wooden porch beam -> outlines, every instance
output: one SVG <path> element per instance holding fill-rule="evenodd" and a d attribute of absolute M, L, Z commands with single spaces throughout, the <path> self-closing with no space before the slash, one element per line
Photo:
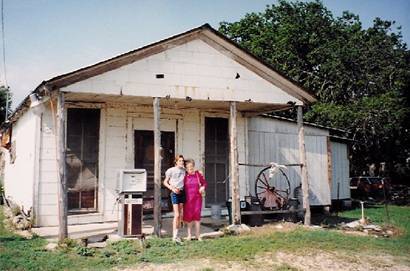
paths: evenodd
<path fill-rule="evenodd" d="M 303 196 L 303 207 L 305 210 L 304 221 L 304 225 L 311 225 L 311 215 L 309 199 L 309 186 L 308 179 L 307 162 L 305 144 L 304 130 L 303 121 L 303 106 L 297 106 L 297 120 L 299 148 L 299 152 L 301 167 L 302 192 Z"/>
<path fill-rule="evenodd" d="M 57 154 L 58 172 L 59 180 L 58 189 L 59 197 L 58 201 L 59 213 L 59 229 L 58 238 L 59 242 L 61 242 L 68 237 L 67 214 L 68 214 L 67 201 L 66 163 L 65 159 L 66 155 L 66 129 L 65 122 L 66 117 L 65 110 L 64 93 L 59 92 L 57 96 L 57 113 L 56 130 L 57 141 Z"/>
<path fill-rule="evenodd" d="M 160 98 L 156 97 L 153 99 L 154 127 L 154 211 L 154 234 L 160 238 L 161 232 L 161 143 L 160 120 Z"/>
<path fill-rule="evenodd" d="M 241 223 L 240 205 L 239 184 L 239 177 L 238 154 L 237 131 L 237 106 L 236 102 L 230 102 L 230 157 L 231 191 L 232 201 L 231 205 L 232 211 L 232 223 L 236 225 L 240 225 Z"/>

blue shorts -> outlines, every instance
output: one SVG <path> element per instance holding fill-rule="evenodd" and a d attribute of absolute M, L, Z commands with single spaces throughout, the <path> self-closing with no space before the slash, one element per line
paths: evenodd
<path fill-rule="evenodd" d="M 181 190 L 179 194 L 177 194 L 173 192 L 171 192 L 170 197 L 171 195 L 171 200 L 172 204 L 176 204 L 185 203 L 185 191 L 183 190 Z"/>

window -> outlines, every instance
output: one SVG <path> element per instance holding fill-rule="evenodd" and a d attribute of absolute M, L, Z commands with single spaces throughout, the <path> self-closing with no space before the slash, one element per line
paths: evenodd
<path fill-rule="evenodd" d="M 92 212 L 97 211 L 98 187 L 98 164 L 99 142 L 100 118 L 100 109 L 68 109 L 67 114 L 67 149 L 66 154 L 67 176 L 68 202 L 68 212 L 73 213 Z"/>

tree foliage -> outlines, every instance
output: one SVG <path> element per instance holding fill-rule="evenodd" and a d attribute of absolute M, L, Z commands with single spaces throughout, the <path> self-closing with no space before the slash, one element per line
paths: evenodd
<path fill-rule="evenodd" d="M 360 172 L 370 163 L 386 162 L 392 165 L 405 160 L 410 154 L 409 130 L 410 86 L 410 53 L 402 39 L 399 27 L 395 27 L 395 22 L 375 18 L 372 26 L 366 29 L 362 27 L 359 16 L 347 11 L 337 18 L 320 2 L 294 2 L 280 1 L 275 5 L 267 6 L 263 12 L 247 14 L 237 22 L 221 22 L 219 30 L 240 45 L 265 60 L 273 66 L 316 94 L 320 100 L 310 108 L 305 116 L 306 120 L 347 130 L 355 140 L 352 149 L 353 163 Z"/>
<path fill-rule="evenodd" d="M 6 111 L 7 98 L 9 99 L 8 108 L 8 109 L 10 113 L 11 103 L 11 94 L 8 88 L 4 86 L 0 85 L 0 124 L 4 122 L 5 121 Z"/>

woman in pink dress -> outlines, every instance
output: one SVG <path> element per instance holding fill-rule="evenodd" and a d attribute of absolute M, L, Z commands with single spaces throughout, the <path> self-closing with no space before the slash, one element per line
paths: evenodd
<path fill-rule="evenodd" d="M 199 171 L 195 170 L 195 163 L 193 159 L 186 159 L 186 173 L 184 181 L 184 187 L 186 200 L 184 205 L 183 214 L 183 219 L 187 224 L 187 234 L 188 232 L 187 240 L 191 240 L 191 236 L 192 224 L 195 224 L 195 231 L 197 239 L 201 241 L 200 232 L 200 224 L 202 204 L 202 199 L 205 195 L 205 191 L 207 184 L 203 176 Z"/>

